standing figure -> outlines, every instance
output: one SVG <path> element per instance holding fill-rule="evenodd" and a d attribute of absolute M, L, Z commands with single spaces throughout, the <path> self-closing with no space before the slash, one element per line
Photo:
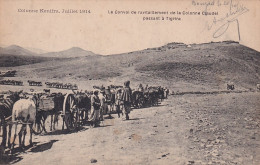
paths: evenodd
<path fill-rule="evenodd" d="M 120 113 L 121 99 L 122 91 L 123 90 L 119 89 L 116 94 L 115 102 L 116 110 L 117 114 L 118 112 L 118 119 L 120 117 Z"/>
<path fill-rule="evenodd" d="M 169 90 L 168 88 L 165 88 L 164 92 L 165 90 L 165 98 L 167 99 L 168 98 Z"/>
<path fill-rule="evenodd" d="M 105 94 L 104 92 L 105 100 L 104 109 L 105 107 L 104 111 L 107 112 L 105 113 L 109 115 L 108 118 L 112 118 L 111 114 L 112 108 L 111 100 L 112 96 L 110 89 L 110 86 L 107 86 L 107 88 L 105 88 Z M 108 108 L 108 104 L 109 106 L 111 108 Z"/>
<path fill-rule="evenodd" d="M 148 91 L 149 87 L 148 88 L 148 84 L 147 84 L 144 90 L 147 91 Z"/>
<path fill-rule="evenodd" d="M 125 115 L 125 119 L 128 120 L 129 120 L 129 114 L 131 110 L 132 95 L 132 91 L 130 87 L 130 81 L 126 81 L 124 84 L 123 93 L 122 91 L 121 99 L 123 102 L 123 114 Z"/>
<path fill-rule="evenodd" d="M 101 105 L 100 110 L 100 120 L 103 121 L 104 119 L 104 117 L 103 117 L 107 108 L 107 105 L 105 95 L 105 91 L 103 90 L 99 93 L 101 93 L 99 96 Z"/>
<path fill-rule="evenodd" d="M 138 91 L 143 92 L 144 92 L 144 89 L 141 83 L 138 88 Z"/>
<path fill-rule="evenodd" d="M 94 95 L 91 96 L 91 115 L 89 121 L 91 122 L 91 126 L 96 127 L 94 126 L 99 126 L 99 122 L 100 110 L 100 100 L 98 96 L 98 91 L 96 91 L 98 90 L 94 91 Z"/>

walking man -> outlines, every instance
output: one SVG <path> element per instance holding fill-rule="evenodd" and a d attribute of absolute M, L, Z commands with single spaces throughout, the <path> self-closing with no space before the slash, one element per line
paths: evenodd
<path fill-rule="evenodd" d="M 100 120 L 103 121 L 104 120 L 104 116 L 103 118 L 106 108 L 106 104 L 105 91 L 101 91 L 99 97 L 101 105 L 100 108 Z"/>
<path fill-rule="evenodd" d="M 122 91 L 121 99 L 123 102 L 123 115 L 125 115 L 125 119 L 128 120 L 129 120 L 129 114 L 131 110 L 132 95 L 132 91 L 130 87 L 130 81 L 126 81 L 124 84 L 123 93 Z"/>
<path fill-rule="evenodd" d="M 99 121 L 100 123 L 99 119 L 100 113 L 100 100 L 98 96 L 98 91 L 96 91 L 95 90 L 94 95 L 91 96 L 91 115 L 89 121 L 90 121 L 92 126 L 94 127 L 99 126 Z"/>
<path fill-rule="evenodd" d="M 116 93 L 116 94 L 115 98 L 116 96 L 115 101 L 116 111 L 118 115 L 118 118 L 120 118 L 120 113 L 121 109 L 120 111 L 121 101 L 121 97 L 122 93 L 121 89 L 118 89 Z"/>

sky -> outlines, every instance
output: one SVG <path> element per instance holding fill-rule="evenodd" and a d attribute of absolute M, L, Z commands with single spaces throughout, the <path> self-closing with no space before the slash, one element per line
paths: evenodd
<path fill-rule="evenodd" d="M 4 0 L 0 0 L 0 45 L 4 46 L 13 45 L 18 45 L 24 47 L 36 48 L 48 51 L 59 51 L 75 47 L 80 47 L 98 54 L 108 55 L 121 53 L 161 46 L 171 42 L 182 42 L 187 44 L 213 42 L 228 40 L 238 41 L 242 44 L 254 49 L 260 51 L 260 0 L 254 0 L 243 1 L 233 0 L 186 0 L 182 1 L 178 0 L 173 1 L 161 0 L 148 0 L 100 1 L 92 0 L 88 1 L 78 0 L 73 1 L 63 0 L 49 0 L 45 1 L 39 0 L 16 0 L 10 1 Z M 90 10 L 90 13 L 62 13 L 63 9 L 68 10 Z M 164 12 L 168 11 L 168 14 L 139 14 L 138 11 L 160 11 Z M 48 10 L 50 9 L 57 10 L 61 13 L 39 13 L 40 9 Z M 202 11 L 214 12 L 218 15 L 202 15 Z M 38 10 L 38 13 L 18 12 L 24 10 Z M 143 20 L 148 17 L 159 17 L 160 20 Z M 200 15 L 187 15 L 187 12 L 200 12 Z M 170 21 L 169 17 L 173 18 L 176 17 L 182 19 Z M 115 14 L 115 11 L 123 11 L 122 14 Z M 177 11 L 181 13 L 177 15 Z M 126 14 L 127 10 L 130 13 Z M 171 14 L 169 12 L 176 12 Z M 212 4 L 207 6 L 206 4 Z"/>

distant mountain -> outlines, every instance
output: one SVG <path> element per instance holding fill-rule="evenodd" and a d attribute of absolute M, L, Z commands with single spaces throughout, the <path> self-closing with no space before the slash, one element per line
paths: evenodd
<path fill-rule="evenodd" d="M 12 46 L 4 47 L 5 48 L 0 47 L 0 55 L 8 55 L 6 54 L 15 55 L 31 56 L 50 57 L 64 58 L 83 57 L 92 56 L 96 56 L 96 54 L 90 51 L 88 51 L 78 47 L 73 47 L 69 49 L 63 51 L 55 52 L 48 52 L 40 49 L 34 48 L 24 48 L 17 45 L 10 45 Z"/>
<path fill-rule="evenodd" d="M 11 67 L 39 63 L 52 60 L 53 61 L 60 60 L 68 58 L 81 57 L 87 57 L 98 56 L 91 51 L 87 51 L 77 47 L 73 47 L 67 50 L 62 51 L 58 52 L 53 52 L 45 53 L 47 52 L 40 49 L 32 48 L 28 48 L 26 49 L 22 47 L 15 45 L 10 45 L 12 46 L 4 47 L 5 48 L 0 47 L 0 67 Z"/>
<path fill-rule="evenodd" d="M 4 48 L 0 47 L 0 67 L 12 67 L 16 66 L 33 64 L 38 63 L 54 60 L 58 59 L 59 58 L 47 57 L 42 57 L 36 53 L 21 47 L 16 45 L 12 45 Z"/>
<path fill-rule="evenodd" d="M 17 55 L 33 56 L 34 56 L 37 54 L 26 49 L 16 45 L 12 45 L 4 48 L 2 48 L 0 50 L 0 54 L 4 54 Z"/>
<path fill-rule="evenodd" d="M 96 56 L 96 54 L 90 51 L 87 51 L 78 47 L 73 47 L 71 48 L 63 51 L 55 52 L 51 52 L 42 54 L 39 56 L 50 57 L 54 57 L 65 58 L 82 57 L 92 56 Z"/>

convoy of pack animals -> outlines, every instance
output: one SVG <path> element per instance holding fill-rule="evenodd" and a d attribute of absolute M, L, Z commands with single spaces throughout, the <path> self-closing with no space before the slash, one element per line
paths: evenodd
<path fill-rule="evenodd" d="M 23 86 L 23 82 L 21 81 L 11 80 L 7 79 L 9 80 L 2 80 L 0 81 L 0 85 L 10 85 L 19 86 Z"/>
<path fill-rule="evenodd" d="M 27 124 L 30 129 L 30 145 L 32 145 L 32 133 L 37 134 L 46 133 L 50 131 L 56 130 L 55 125 L 58 125 L 59 118 L 62 119 L 62 130 L 66 128 L 69 132 L 76 129 L 80 126 L 88 122 L 88 114 L 91 108 L 90 98 L 94 90 L 105 91 L 105 95 L 106 101 L 111 112 L 115 111 L 116 94 L 118 90 L 122 90 L 122 86 L 109 85 L 106 89 L 102 86 L 94 86 L 92 91 L 74 91 L 79 89 L 76 84 L 69 84 L 45 82 L 47 88 L 69 89 L 73 92 L 63 93 L 60 92 L 51 94 L 50 89 L 43 89 L 43 92 L 35 92 L 32 88 L 30 93 L 21 91 L 17 92 L 9 91 L 0 95 L 0 131 L 2 131 L 2 137 L 1 148 L 6 148 L 6 143 L 8 144 L 8 148 L 12 151 L 15 145 L 15 141 L 18 131 L 19 141 L 19 147 L 23 147 L 25 139 Z M 151 86 L 143 90 L 133 90 L 132 95 L 132 108 L 140 108 L 159 105 L 161 101 L 167 97 L 169 93 L 169 90 L 160 86 Z M 28 80 L 29 86 L 43 86 L 42 82 Z M 45 123 L 49 115 L 51 120 L 49 130 L 46 128 Z M 227 90 L 234 90 L 235 88 L 233 83 L 229 83 L 227 86 Z M 14 137 L 11 139 L 11 133 L 13 125 L 15 128 Z M 260 91 L 260 84 L 257 84 L 257 90 Z M 19 131 L 17 125 L 22 125 Z M 0 82 L 10 82 L 7 80 L 3 80 Z M 4 83 L 3 85 L 9 85 L 10 83 Z"/>
<path fill-rule="evenodd" d="M 14 77 L 16 73 L 16 70 L 10 70 L 6 71 L 0 71 L 0 77 Z"/>
<path fill-rule="evenodd" d="M 7 144 L 11 152 L 13 151 L 15 144 L 15 140 L 18 132 L 19 142 L 19 147 L 24 147 L 25 135 L 27 134 L 26 127 L 29 126 L 30 130 L 30 145 L 32 145 L 32 133 L 36 134 L 46 133 L 50 131 L 56 130 L 55 126 L 57 126 L 60 118 L 62 121 L 62 130 L 72 131 L 78 128 L 84 124 L 88 123 L 88 114 L 91 108 L 91 103 L 90 98 L 93 93 L 93 90 L 101 90 L 105 91 L 106 101 L 111 112 L 115 112 L 116 91 L 122 90 L 122 86 L 109 85 L 106 89 L 102 86 L 94 86 L 92 91 L 80 91 L 70 90 L 73 92 L 63 93 L 51 93 L 49 89 L 44 89 L 43 92 L 35 92 L 32 89 L 30 93 L 21 91 L 17 92 L 8 91 L 0 95 L 0 120 L 2 136 L 1 148 L 6 148 Z M 150 87 L 143 91 L 137 91 L 133 90 L 132 104 L 133 108 L 140 108 L 158 105 L 170 92 L 159 86 L 157 87 Z M 45 125 L 46 120 L 49 115 L 51 120 L 49 130 Z M 14 125 L 14 137 L 11 139 L 11 132 Z M 20 124 L 21 128 L 17 131 L 17 125 Z"/>
<path fill-rule="evenodd" d="M 67 83 L 64 84 L 59 82 L 45 82 L 46 87 L 49 88 L 66 89 L 73 90 L 77 90 L 78 88 L 79 87 L 75 84 Z M 7 79 L 9 80 L 2 80 L 0 81 L 0 85 L 8 85 L 19 86 L 23 86 L 23 82 L 21 81 L 11 80 Z M 30 80 L 26 81 L 28 82 L 29 86 L 42 86 L 42 82 L 34 81 Z"/>
<path fill-rule="evenodd" d="M 64 84 L 59 82 L 45 82 L 46 87 L 49 88 L 66 89 L 73 90 L 77 90 L 78 88 L 79 87 L 75 84 L 67 83 Z M 9 80 L 10 79 L 6 80 L 2 80 L 0 81 L 0 85 L 7 85 L 22 86 L 23 84 L 23 82 L 21 81 Z M 42 86 L 42 82 L 34 81 L 30 80 L 26 81 L 28 82 L 29 86 Z M 233 90 L 235 89 L 235 85 L 232 83 L 227 83 L 227 90 Z M 260 88 L 258 83 L 256 86 L 257 90 L 259 90 Z"/>

